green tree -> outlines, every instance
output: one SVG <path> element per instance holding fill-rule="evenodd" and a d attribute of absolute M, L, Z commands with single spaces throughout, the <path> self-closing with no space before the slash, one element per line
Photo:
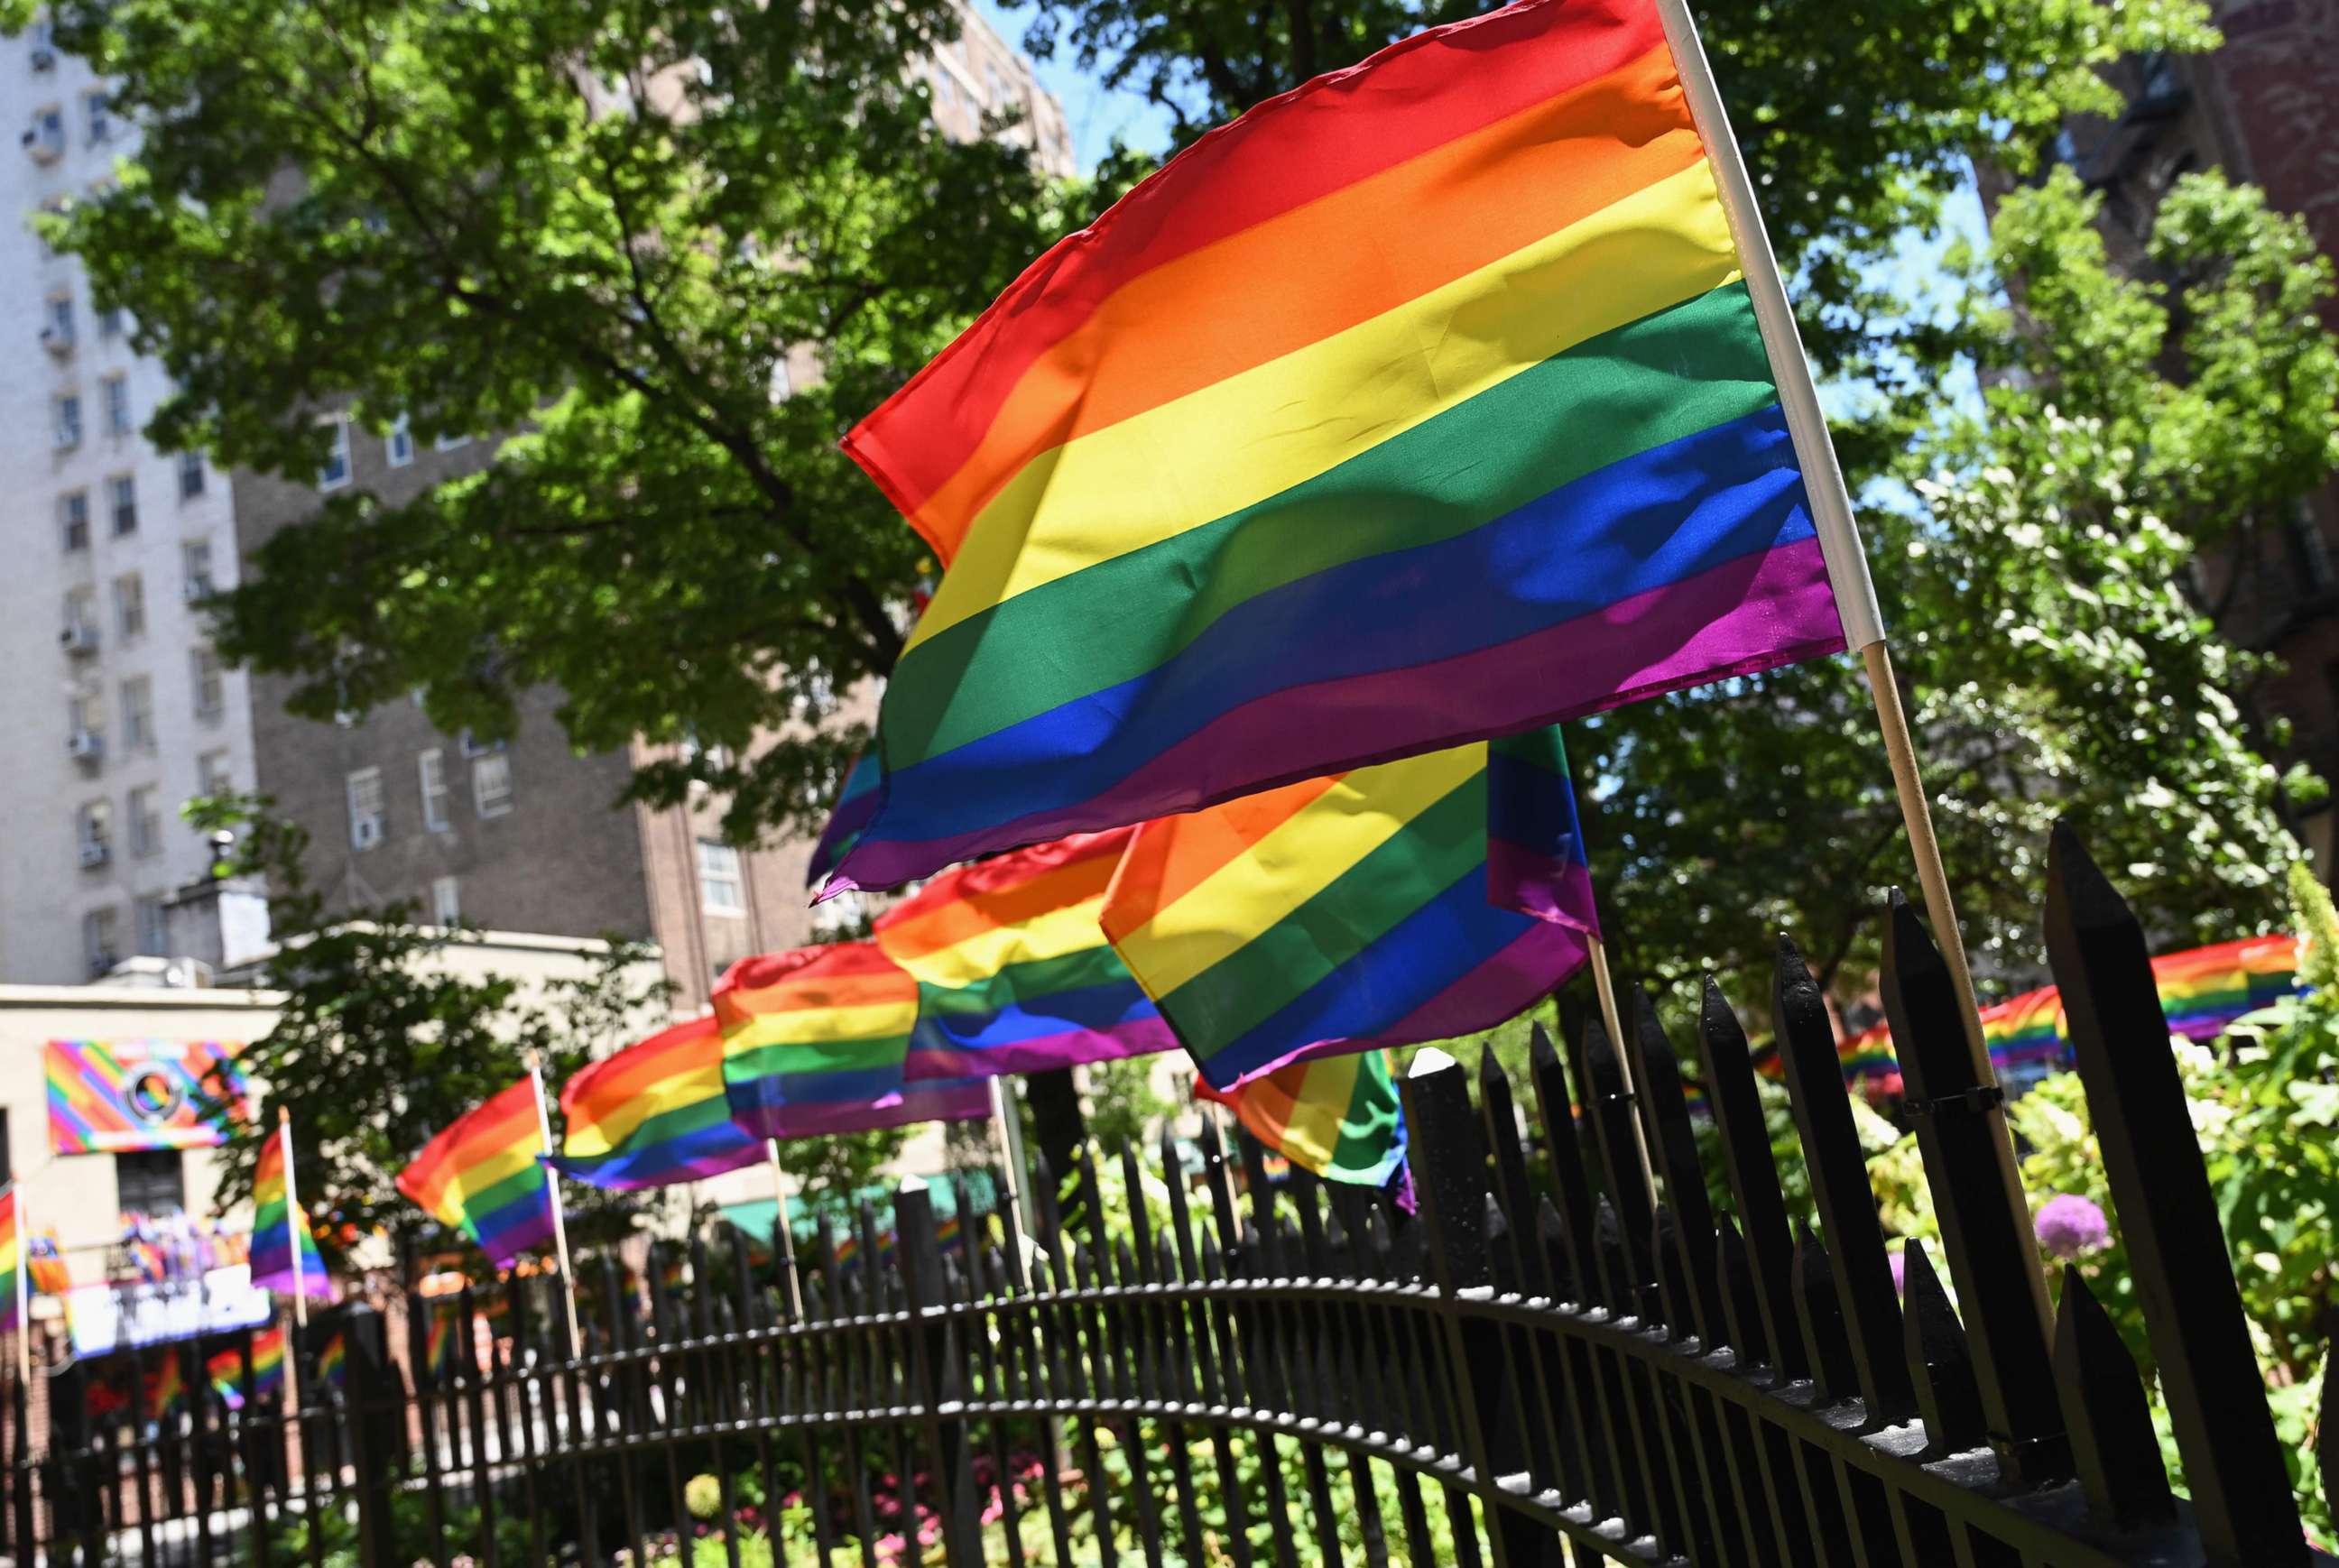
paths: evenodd
<path fill-rule="evenodd" d="M 239 846 L 221 874 L 267 878 L 273 949 L 261 965 L 260 984 L 282 994 L 274 1026 L 239 1054 L 238 1069 L 258 1084 L 256 1129 L 273 1129 L 280 1106 L 290 1112 L 300 1197 L 331 1265 L 350 1240 L 381 1231 L 392 1238 L 434 1236 L 437 1223 L 395 1189 L 395 1176 L 431 1136 L 524 1073 L 529 1053 L 538 1055 L 551 1092 L 571 1071 L 640 1035 L 645 1018 L 662 1014 L 668 987 L 650 949 L 614 941 L 589 973 L 527 987 L 510 979 L 474 975 L 448 960 L 468 933 L 416 924 L 412 907 L 400 902 L 350 911 L 334 910 L 301 869 L 307 834 L 268 812 L 266 797 L 239 796 L 200 802 L 189 814 L 200 829 L 241 831 Z M 640 1206 L 632 1198 L 567 1184 L 563 1188 L 577 1244 L 609 1240 L 631 1228 Z M 247 1198 L 262 1138 L 254 1135 L 222 1149 L 219 1201 L 228 1207 Z"/>

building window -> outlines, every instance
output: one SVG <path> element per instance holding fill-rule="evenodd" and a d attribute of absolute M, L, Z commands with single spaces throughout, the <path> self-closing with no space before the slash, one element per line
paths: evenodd
<path fill-rule="evenodd" d="M 696 853 L 704 908 L 710 912 L 736 915 L 745 912 L 745 893 L 738 852 L 733 845 L 704 839 L 696 841 Z"/>
<path fill-rule="evenodd" d="M 506 750 L 506 743 L 499 741 L 486 741 L 479 739 L 471 729 L 466 728 L 459 733 L 458 743 L 460 754 L 467 760 Z"/>
<path fill-rule="evenodd" d="M 118 635 L 126 642 L 143 636 L 146 629 L 146 615 L 142 577 L 133 572 L 117 577 L 113 586 L 113 597 Z"/>
<path fill-rule="evenodd" d="M 120 306 L 100 308 L 95 314 L 102 339 L 112 340 L 123 335 L 125 329 L 125 313 Z"/>
<path fill-rule="evenodd" d="M 198 759 L 198 793 L 209 798 L 232 794 L 234 788 L 229 751 L 219 749 L 202 753 Z"/>
<path fill-rule="evenodd" d="M 119 1209 L 123 1214 L 150 1217 L 166 1216 L 185 1211 L 185 1188 L 182 1151 L 175 1149 L 118 1151 L 114 1157 Z"/>
<path fill-rule="evenodd" d="M 436 449 L 441 452 L 451 452 L 469 444 L 473 437 L 467 434 L 458 435 L 443 435 L 436 439 L 434 445 Z"/>
<path fill-rule="evenodd" d="M 426 830 L 443 833 L 450 827 L 449 798 L 450 793 L 446 778 L 443 753 L 439 747 L 422 751 L 418 757 L 418 771 L 422 818 Z"/>
<path fill-rule="evenodd" d="M 177 472 L 179 496 L 182 500 L 192 499 L 202 495 L 206 488 L 206 469 L 203 457 L 200 452 L 189 451 L 179 454 Z"/>
<path fill-rule="evenodd" d="M 116 374 L 105 378 L 102 383 L 107 432 L 113 437 L 125 437 L 133 433 L 134 425 L 132 411 L 129 386 L 125 375 Z"/>
<path fill-rule="evenodd" d="M 152 752 L 155 746 L 151 682 L 148 676 L 141 676 L 123 680 L 121 688 L 121 701 L 123 747 L 128 750 Z"/>
<path fill-rule="evenodd" d="M 168 942 L 165 902 L 161 896 L 148 896 L 136 899 L 133 908 L 136 950 L 141 956 L 158 957 L 167 956 Z"/>
<path fill-rule="evenodd" d="M 111 838 L 111 807 L 109 802 L 102 799 L 84 803 L 79 809 L 76 817 L 76 841 L 79 847 L 81 863 L 84 866 L 102 866 L 110 856 Z"/>
<path fill-rule="evenodd" d="M 75 318 L 73 300 L 69 292 L 49 296 L 45 302 L 41 337 L 43 344 L 53 351 L 61 354 L 73 348 L 75 339 Z"/>
<path fill-rule="evenodd" d="M 387 465 L 394 468 L 409 466 L 414 459 L 415 447 L 408 416 L 401 414 L 390 427 L 385 439 L 385 454 Z"/>
<path fill-rule="evenodd" d="M 362 851 L 378 846 L 384 835 L 384 789 L 380 768 L 370 767 L 350 773 L 345 781 L 351 848 Z"/>
<path fill-rule="evenodd" d="M 316 488 L 321 490 L 336 489 L 347 486 L 351 477 L 350 424 L 346 417 L 337 417 L 325 422 L 331 429 L 331 443 L 325 463 L 319 472 Z"/>
<path fill-rule="evenodd" d="M 127 807 L 130 849 L 134 856 L 144 857 L 159 853 L 163 842 L 163 822 L 156 787 L 146 785 L 133 789 L 128 794 Z"/>
<path fill-rule="evenodd" d="M 82 440 L 82 415 L 80 399 L 76 394 L 59 394 L 53 398 L 53 438 L 54 446 L 61 450 L 76 449 Z"/>
<path fill-rule="evenodd" d="M 98 624 L 94 589 L 85 587 L 70 589 L 64 597 L 64 640 L 69 648 L 78 651 L 94 651 L 97 643 Z"/>
<path fill-rule="evenodd" d="M 191 659 L 195 709 L 199 717 L 210 719 L 218 717 L 224 710 L 223 676 L 220 661 L 214 650 L 206 647 L 192 650 Z"/>
<path fill-rule="evenodd" d="M 215 591 L 212 570 L 212 542 L 207 537 L 183 541 L 182 547 L 183 597 L 191 602 L 206 597 Z"/>
<path fill-rule="evenodd" d="M 94 689 L 70 695 L 68 718 L 70 730 L 76 735 L 102 736 L 104 724 L 104 714 L 102 691 Z"/>
<path fill-rule="evenodd" d="M 102 93 L 91 93 L 84 99 L 88 138 L 92 143 L 102 143 L 111 139 L 112 128 L 109 104 L 106 95 Z"/>
<path fill-rule="evenodd" d="M 131 475 L 117 475 L 107 480 L 108 500 L 113 532 L 117 537 L 135 532 L 138 523 L 138 514 L 135 478 Z"/>
<path fill-rule="evenodd" d="M 90 544 L 90 523 L 89 498 L 85 490 L 75 490 L 61 496 L 57 504 L 64 547 L 68 552 L 85 550 Z"/>
<path fill-rule="evenodd" d="M 451 874 L 433 878 L 430 887 L 430 902 L 432 923 L 441 928 L 456 926 L 460 922 L 459 879 Z"/>
<path fill-rule="evenodd" d="M 481 818 L 490 818 L 508 813 L 513 807 L 513 786 L 508 755 L 500 751 L 476 757 L 472 764 L 472 784 L 476 814 Z"/>
<path fill-rule="evenodd" d="M 27 143 L 37 157 L 44 161 L 53 160 L 63 153 L 65 138 L 65 121 L 62 105 L 45 105 L 35 112 Z"/>
<path fill-rule="evenodd" d="M 119 962 L 121 955 L 118 930 L 118 912 L 108 906 L 84 912 L 83 918 L 84 942 L 88 971 L 93 979 L 107 973 Z"/>

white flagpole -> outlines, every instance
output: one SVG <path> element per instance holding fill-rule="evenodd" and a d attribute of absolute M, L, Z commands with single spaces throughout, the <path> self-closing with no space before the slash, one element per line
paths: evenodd
<path fill-rule="evenodd" d="M 1736 244 L 1790 435 L 1797 453 L 1846 642 L 1862 656 L 1930 925 L 1957 994 L 1979 1084 L 1996 1083 L 1980 1023 L 1970 971 L 1891 664 L 1880 612 L 1846 487 L 1756 199 L 1686 0 L 1654 1 Z M 2010 1192 L 2018 1192 L 2012 1141 L 2000 1107 L 1984 1111 Z M 2029 1270 L 2032 1293 L 2043 1325 L 2052 1324 L 2043 1274 Z M 2028 1208 L 2016 1200 L 2014 1218 L 2025 1240 L 2032 1235 Z"/>
<path fill-rule="evenodd" d="M 293 1307 L 296 1327 L 305 1330 L 307 1324 L 305 1303 L 305 1275 L 301 1241 L 306 1220 L 300 1208 L 295 1181 L 292 1150 L 290 1141 L 290 1115 L 288 1108 L 280 1105 L 278 1139 L 283 1165 L 286 1194 L 288 1238 L 290 1241 L 293 1279 Z"/>
<path fill-rule="evenodd" d="M 583 1350 L 576 1303 L 576 1287 L 566 1233 L 558 1169 L 547 1165 L 548 1198 L 550 1205 L 557 1258 L 561 1278 L 563 1302 L 572 1353 L 581 1356 Z M 535 1098 L 542 1151 L 547 1157 L 556 1152 L 553 1146 L 538 1053 L 531 1050 L 526 1061 Z"/>
<path fill-rule="evenodd" d="M 1637 1072 L 1633 1061 L 1634 1043 L 1624 1032 L 1603 938 L 1587 937 L 1588 959 L 1602 1018 L 1617 1060 L 1626 1093 L 1637 1097 Z M 1631 1119 L 1643 1186 L 1653 1207 L 1656 1202 L 1641 1109 L 1636 1100 Z M 1594 1091 L 1591 1084 L 1579 1084 L 1579 1092 L 1588 1097 Z"/>
<path fill-rule="evenodd" d="M 10 1181 L 4 1189 L 15 1195 L 15 1301 L 18 1323 L 17 1342 L 20 1385 L 26 1390 L 29 1400 L 31 1361 L 30 1346 L 31 1328 L 27 1243 L 29 1218 L 20 1182 Z"/>
<path fill-rule="evenodd" d="M 791 1225 L 787 1210 L 787 1199 L 777 1138 L 766 1138 L 767 1157 L 774 1184 L 773 1192 L 775 1208 L 775 1234 L 792 1318 L 800 1321 L 804 1316 L 804 1307 Z"/>
<path fill-rule="evenodd" d="M 989 1082 L 992 1112 L 1002 1149 L 1002 1174 L 1008 1202 L 1019 1218 L 1021 1232 L 1027 1242 L 1036 1235 L 1037 1220 L 1026 1178 L 1026 1149 L 1018 1110 L 1004 1076 L 994 1075 Z M 1020 1256 L 1016 1261 L 1019 1271 L 1023 1265 Z"/>

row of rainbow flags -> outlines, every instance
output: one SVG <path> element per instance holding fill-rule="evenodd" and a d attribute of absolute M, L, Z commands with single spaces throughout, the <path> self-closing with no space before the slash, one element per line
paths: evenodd
<path fill-rule="evenodd" d="M 1042 254 L 962 335 L 847 434 L 844 448 L 896 506 L 942 571 L 892 666 L 873 742 L 846 780 L 814 864 L 823 894 L 930 882 L 876 921 L 871 940 L 752 957 L 722 978 L 712 1008 L 580 1072 L 559 1091 L 567 1132 L 556 1149 L 543 1082 L 534 1070 L 438 1135 L 400 1178 L 409 1197 L 503 1260 L 558 1233 L 552 1175 L 617 1188 L 689 1179 L 765 1158 L 772 1139 L 984 1111 L 993 1078 L 1183 1047 L 1204 1085 L 1292 1161 L 1341 1179 L 1383 1181 L 1400 1167 L 1403 1129 L 1381 1048 L 1469 1033 L 1514 1016 L 1598 956 L 1599 929 L 1558 724 L 1622 705 L 1761 672 L 1884 641 L 1875 591 L 1752 186 L 1693 36 L 1671 39 L 1653 0 L 1525 0 L 1419 35 L 1262 104 L 1187 148 L 1085 230 Z"/>

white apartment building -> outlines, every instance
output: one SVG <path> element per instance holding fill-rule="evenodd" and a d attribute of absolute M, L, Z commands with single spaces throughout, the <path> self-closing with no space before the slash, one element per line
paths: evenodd
<path fill-rule="evenodd" d="M 238 563 L 228 478 L 193 456 L 158 452 L 137 434 L 169 386 L 162 367 L 132 352 L 125 319 L 95 310 L 80 264 L 49 251 L 31 229 L 32 217 L 104 185 L 136 140 L 84 62 L 53 50 L 40 25 L 0 43 L 0 123 L 17 144 L 0 152 L 0 497 L 7 508 L 12 568 L 0 581 L 0 980 L 20 983 L 76 983 L 133 954 L 163 952 L 162 899 L 204 870 L 208 849 L 178 817 L 182 804 L 198 793 L 252 784 L 252 733 L 244 677 L 220 668 L 190 600 L 233 580 Z"/>

